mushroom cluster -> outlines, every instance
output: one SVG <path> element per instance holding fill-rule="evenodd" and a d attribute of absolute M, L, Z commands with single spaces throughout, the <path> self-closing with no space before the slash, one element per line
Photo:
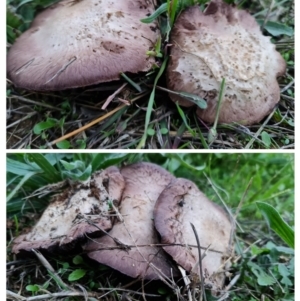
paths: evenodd
<path fill-rule="evenodd" d="M 121 72 L 135 73 L 150 70 L 156 59 L 146 53 L 154 47 L 160 33 L 157 23 L 144 24 L 140 20 L 154 12 L 155 1 L 141 0 L 137 1 L 127 0 L 118 1 L 96 0 L 63 0 L 39 14 L 29 29 L 19 37 L 8 53 L 7 62 L 8 77 L 16 86 L 33 90 L 59 90 L 86 86 L 119 79 Z M 183 106 L 191 106 L 195 104 L 182 96 L 182 92 L 196 95 L 207 101 L 207 109 L 197 108 L 197 114 L 204 122 L 211 123 L 215 121 L 221 82 L 225 79 L 226 84 L 224 96 L 221 101 L 219 123 L 229 123 L 236 122 L 247 126 L 256 123 L 269 114 L 280 99 L 280 90 L 276 79 L 285 73 L 286 63 L 268 37 L 263 35 L 255 19 L 247 12 L 220 0 L 211 0 L 203 13 L 198 6 L 192 6 L 183 11 L 177 19 L 171 32 L 171 50 L 169 64 L 167 68 L 167 84 L 171 99 Z"/>
<path fill-rule="evenodd" d="M 31 231 L 16 238 L 12 249 L 14 253 L 36 249 L 51 251 L 73 247 L 80 245 L 91 259 L 111 267 L 131 277 L 151 280 L 179 276 L 178 264 L 189 273 L 198 275 L 199 267 L 198 245 L 190 223 L 193 223 L 201 242 L 201 253 L 206 255 L 202 260 L 204 281 L 215 293 L 223 288 L 225 273 L 224 264 L 231 249 L 234 226 L 229 218 L 222 208 L 210 201 L 197 187 L 193 182 L 180 178 L 176 178 L 159 166 L 149 163 L 142 162 L 120 168 L 110 167 L 92 175 L 91 179 L 70 189 L 55 197 Z"/>

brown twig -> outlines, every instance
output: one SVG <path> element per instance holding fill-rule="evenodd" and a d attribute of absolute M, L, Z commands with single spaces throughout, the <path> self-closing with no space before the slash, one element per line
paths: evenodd
<path fill-rule="evenodd" d="M 56 139 L 48 144 L 48 146 L 51 146 L 59 142 L 69 138 L 77 134 L 78 134 L 94 125 L 104 120 L 123 108 L 127 106 L 128 105 L 122 104 L 124 105 L 119 106 L 113 110 L 102 116 L 96 119 L 82 127 L 67 134 L 60 137 L 61 138 Z M 149 93 L 147 92 L 142 94 L 141 94 L 130 101 L 132 103 Z"/>
<path fill-rule="evenodd" d="M 109 96 L 101 108 L 103 110 L 105 110 L 109 104 L 114 98 L 117 95 L 126 87 L 127 83 L 124 83 L 121 87 L 117 89 L 114 93 Z"/>

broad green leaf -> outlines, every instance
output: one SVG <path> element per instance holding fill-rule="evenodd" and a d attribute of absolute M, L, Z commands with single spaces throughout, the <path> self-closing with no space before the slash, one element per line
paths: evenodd
<path fill-rule="evenodd" d="M 73 263 L 77 265 L 78 264 L 82 264 L 83 262 L 83 258 L 79 255 L 75 256 L 73 259 Z"/>
<path fill-rule="evenodd" d="M 12 44 L 14 43 L 14 42 L 17 37 L 18 35 L 19 37 L 20 32 L 19 32 L 13 28 L 9 26 L 6 26 L 7 41 Z"/>
<path fill-rule="evenodd" d="M 147 130 L 147 134 L 150 136 L 154 136 L 155 134 L 155 130 L 151 128 L 148 128 Z"/>
<path fill-rule="evenodd" d="M 61 159 L 66 158 L 72 158 L 72 154 L 60 153 L 46 153 L 48 154 L 44 154 L 45 159 L 49 162 L 52 166 L 58 163 Z"/>
<path fill-rule="evenodd" d="M 207 102 L 202 98 L 194 94 L 189 93 L 185 92 L 178 92 L 178 95 L 186 99 L 195 104 L 200 108 L 202 109 L 206 109 L 207 107 Z"/>
<path fill-rule="evenodd" d="M 6 18 L 6 22 L 7 26 L 9 26 L 14 29 L 18 29 L 19 27 L 23 22 L 23 21 L 22 17 L 14 12 L 13 13 L 13 9 L 9 6 L 7 8 Z"/>
<path fill-rule="evenodd" d="M 218 135 L 216 128 L 212 127 L 214 128 L 210 128 L 208 132 L 208 136 L 207 140 L 209 144 L 212 144 L 217 139 Z"/>
<path fill-rule="evenodd" d="M 76 143 L 77 147 L 75 148 L 80 149 L 86 149 L 86 141 L 83 139 L 79 139 L 75 141 L 77 142 Z"/>
<path fill-rule="evenodd" d="M 271 139 L 269 134 L 265 131 L 264 130 L 261 134 L 261 136 L 262 140 L 265 145 L 265 146 L 269 148 L 271 144 Z"/>
<path fill-rule="evenodd" d="M 47 129 L 55 127 L 57 124 L 58 126 L 59 121 L 55 119 L 51 118 L 47 118 L 47 120 L 39 123 L 34 126 L 33 130 L 34 134 L 38 135 L 42 133 L 42 131 L 46 130 Z"/>
<path fill-rule="evenodd" d="M 25 4 L 32 2 L 34 1 L 32 0 L 24 0 L 20 2 L 16 8 L 17 11 L 21 6 L 23 6 Z"/>
<path fill-rule="evenodd" d="M 27 285 L 26 288 L 27 291 L 34 292 L 38 292 L 40 289 L 38 285 Z"/>
<path fill-rule="evenodd" d="M 83 162 L 79 160 L 77 160 L 73 162 L 68 162 L 64 160 L 60 160 L 60 161 L 63 165 L 66 170 L 71 171 L 77 169 L 82 170 L 86 167 L 85 166 L 84 162 Z"/>
<path fill-rule="evenodd" d="M 274 242 L 268 241 L 265 247 L 270 250 L 275 249 L 279 252 L 282 253 L 290 255 L 294 255 L 295 253 L 295 252 L 293 248 L 290 248 L 282 246 L 278 246 L 273 243 Z"/>
<path fill-rule="evenodd" d="M 276 209 L 270 205 L 266 203 L 262 202 L 256 202 L 256 204 L 264 216 L 268 224 L 273 231 L 279 236 L 280 236 L 283 241 L 287 243 L 289 247 L 294 248 L 294 231 L 282 218 Z"/>
<path fill-rule="evenodd" d="M 282 278 L 280 282 L 285 285 L 288 286 L 292 286 L 293 284 L 291 280 L 290 281 L 289 276 L 293 276 L 289 270 L 284 264 L 280 263 L 279 265 L 278 263 L 278 271 L 282 277 Z"/>
<path fill-rule="evenodd" d="M 264 24 L 264 29 L 268 31 L 271 35 L 276 36 L 282 35 L 293 36 L 294 34 L 294 29 L 291 27 L 287 26 L 287 25 L 272 21 L 267 21 L 265 25 Z M 263 25 L 264 21 L 263 19 L 258 19 L 257 21 L 259 25 Z"/>
<path fill-rule="evenodd" d="M 71 281 L 75 281 L 80 279 L 84 277 L 86 273 L 86 270 L 82 269 L 77 269 L 75 270 L 68 276 L 68 280 Z"/>
<path fill-rule="evenodd" d="M 68 178 L 70 178 L 74 180 L 84 181 L 88 179 L 90 176 L 92 172 L 92 167 L 90 163 L 84 171 L 78 170 L 67 171 L 63 171 L 63 174 Z"/>
<path fill-rule="evenodd" d="M 168 129 L 166 128 L 161 128 L 160 131 L 162 135 L 164 135 L 168 134 Z"/>
<path fill-rule="evenodd" d="M 56 143 L 57 148 L 62 149 L 69 149 L 71 147 L 71 143 L 67 140 L 62 140 L 64 141 L 60 141 Z"/>
<path fill-rule="evenodd" d="M 266 253 L 270 253 L 270 249 L 266 248 L 259 248 L 258 246 L 254 245 L 251 248 L 251 253 L 254 255 L 258 255 Z"/>
<path fill-rule="evenodd" d="M 290 272 L 286 266 L 287 265 L 285 265 L 281 263 L 279 263 L 278 266 L 278 270 L 281 276 L 286 277 L 290 276 L 291 273 Z"/>
<path fill-rule="evenodd" d="M 287 277 L 282 277 L 281 281 L 280 282 L 286 286 L 292 286 L 295 284 Z"/>
<path fill-rule="evenodd" d="M 261 267 L 256 264 L 252 262 L 248 262 L 248 266 L 250 267 L 252 272 L 254 273 L 257 278 L 257 283 L 262 286 L 269 286 L 276 283 L 276 280 L 265 272 Z"/>
<path fill-rule="evenodd" d="M 99 169 L 103 169 L 109 166 L 113 165 L 117 165 L 124 161 L 129 155 L 130 154 L 122 153 L 115 153 L 111 154 L 99 153 L 100 154 L 95 154 L 92 161 L 92 170 L 93 172 L 99 170 Z"/>

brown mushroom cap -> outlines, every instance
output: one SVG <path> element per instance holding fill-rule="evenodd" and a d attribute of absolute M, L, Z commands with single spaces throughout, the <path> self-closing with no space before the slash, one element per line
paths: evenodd
<path fill-rule="evenodd" d="M 209 123 L 213 123 L 215 119 L 218 97 L 222 79 L 225 78 L 226 87 L 220 110 L 219 123 L 226 123 L 236 122 L 246 125 L 257 123 L 268 114 L 280 100 L 280 90 L 276 78 L 284 74 L 286 65 L 284 60 L 270 41 L 270 37 L 263 36 L 259 26 L 253 17 L 247 12 L 236 8 L 225 3 L 221 0 L 212 0 L 203 14 L 198 6 L 190 7 L 179 16 L 173 28 L 171 36 L 172 49 L 167 74 L 167 80 L 168 88 L 175 91 L 182 91 L 198 95 L 207 101 L 207 109 L 198 108 L 197 113 L 201 119 Z M 169 94 L 172 100 L 184 106 L 190 106 L 195 105 L 180 96 Z"/>
<path fill-rule="evenodd" d="M 54 201 L 49 205 L 38 222 L 29 233 L 21 235 L 14 240 L 12 251 L 15 253 L 22 251 L 30 251 L 32 248 L 50 250 L 57 246 L 66 249 L 68 244 L 75 242 L 78 238 L 82 238 L 86 234 L 101 233 L 100 229 L 104 230 L 108 230 L 112 228 L 112 218 L 110 215 L 110 202 L 114 202 L 116 206 L 119 204 L 124 187 L 124 180 L 117 167 L 110 167 L 103 171 L 94 173 L 89 181 L 84 183 L 80 183 L 70 189 L 55 197 Z"/>
<path fill-rule="evenodd" d="M 63 0 L 47 9 L 37 16 L 29 29 L 19 37 L 9 51 L 7 59 L 7 68 L 8 76 L 15 85 L 26 89 L 39 90 L 59 90 L 85 86 L 119 79 L 120 72 L 130 72 L 135 73 L 149 70 L 155 61 L 153 57 L 147 56 L 146 52 L 153 47 L 159 34 L 156 25 L 141 23 L 140 19 L 153 12 L 154 8 L 152 2 L 145 0 L 138 1 L 126 0 L 119 1 L 97 0 Z"/>
<path fill-rule="evenodd" d="M 206 248 L 210 246 L 206 256 L 202 261 L 205 284 L 210 284 L 214 291 L 222 289 L 225 277 L 224 272 L 218 273 L 218 270 L 224 262 L 223 256 L 229 251 L 232 225 L 224 211 L 217 205 L 212 202 L 189 180 L 178 178 L 169 185 L 160 195 L 155 205 L 154 214 L 155 227 L 161 236 L 161 242 L 164 244 L 181 244 L 182 246 L 176 245 L 163 247 L 165 251 L 171 255 L 175 261 L 187 271 L 197 274 L 199 270 L 198 261 L 199 257 L 196 239 L 190 223 L 194 224 L 198 235 L 203 254 Z"/>
<path fill-rule="evenodd" d="M 170 173 L 156 165 L 148 163 L 137 163 L 121 169 L 121 173 L 125 180 L 125 187 L 119 211 L 125 222 L 120 221 L 114 225 L 113 229 L 109 232 L 109 236 L 105 236 L 89 242 L 85 248 L 89 257 L 101 263 L 109 266 L 121 272 L 134 278 L 159 279 L 158 272 L 149 265 L 150 262 L 158 269 L 162 271 L 167 277 L 171 277 L 171 267 L 173 267 L 173 274 L 176 275 L 176 269 L 169 261 L 166 254 L 161 247 L 150 246 L 159 243 L 157 234 L 154 228 L 153 217 L 153 209 L 156 201 L 162 191 L 174 178 Z M 122 245 L 118 245 L 112 237 L 116 239 L 126 246 L 131 246 L 127 249 L 121 249 Z"/>

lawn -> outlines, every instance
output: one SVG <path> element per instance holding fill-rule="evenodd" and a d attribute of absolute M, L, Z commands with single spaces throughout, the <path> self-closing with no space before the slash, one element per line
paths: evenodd
<path fill-rule="evenodd" d="M 248 10 L 260 23 L 266 25 L 262 33 L 269 35 L 286 62 L 287 66 L 285 75 L 279 78 L 280 94 L 280 101 L 273 111 L 259 123 L 249 126 L 239 125 L 235 123 L 225 124 L 216 124 L 216 129 L 199 119 L 194 108 L 181 108 L 171 101 L 167 92 L 163 90 L 166 85 L 164 63 L 169 54 L 164 51 L 167 44 L 168 20 L 178 17 L 180 9 L 162 13 L 158 19 L 163 35 L 161 45 L 156 45 L 155 53 L 158 61 L 157 68 L 152 72 L 136 74 L 129 74 L 121 80 L 87 87 L 58 91 L 35 92 L 16 88 L 11 81 L 7 79 L 7 149 L 46 149 L 132 149 L 139 148 L 156 149 L 294 149 L 294 0 L 268 1 L 264 0 L 246 1 L 228 0 L 227 2 L 236 4 L 241 8 Z M 7 51 L 12 46 L 17 37 L 29 27 L 36 14 L 56 1 L 52 0 L 7 0 Z M 181 7 L 190 5 L 195 1 L 174 1 Z M 104 111 L 101 107 L 111 95 L 113 100 Z M 157 8 L 164 4 L 169 1 L 158 1 Z M 202 5 L 208 1 L 205 0 L 196 1 Z M 130 104 L 126 106 L 120 99 Z M 211 138 L 212 129 L 215 135 Z"/>
<path fill-rule="evenodd" d="M 7 154 L 7 299 L 12 300 L 24 300 L 19 296 L 27 297 L 27 300 L 51 300 L 50 293 L 62 298 L 57 300 L 125 300 L 191 300 L 186 286 L 181 278 L 172 280 L 167 285 L 160 281 L 141 281 L 123 276 L 111 269 L 87 259 L 84 252 L 70 253 L 46 253 L 40 262 L 35 256 L 17 257 L 11 253 L 13 239 L 25 231 L 36 221 L 49 202 L 51 193 L 46 195 L 47 189 L 40 191 L 41 195 L 35 195 L 34 191 L 46 185 L 68 179 L 72 181 L 78 179 L 84 180 L 95 171 L 112 165 L 121 166 L 143 161 L 155 163 L 169 171 L 174 176 L 190 179 L 214 202 L 227 209 L 236 221 L 236 232 L 234 236 L 234 253 L 231 259 L 232 265 L 227 274 L 224 298 L 214 299 L 210 294 L 210 290 L 206 289 L 206 300 L 228 300 L 239 301 L 243 300 L 288 301 L 294 300 L 294 260 L 293 237 L 289 242 L 286 232 L 276 231 L 284 228 L 282 220 L 278 222 L 278 214 L 291 227 L 289 231 L 293 232 L 294 222 L 294 156 L 289 154 L 159 154 L 68 154 Z M 263 215 L 258 204 L 266 204 L 275 208 L 275 213 Z M 198 301 L 200 295 L 199 290 L 200 286 L 197 282 L 192 289 Z M 46 267 L 48 262 L 53 267 L 52 273 Z"/>

